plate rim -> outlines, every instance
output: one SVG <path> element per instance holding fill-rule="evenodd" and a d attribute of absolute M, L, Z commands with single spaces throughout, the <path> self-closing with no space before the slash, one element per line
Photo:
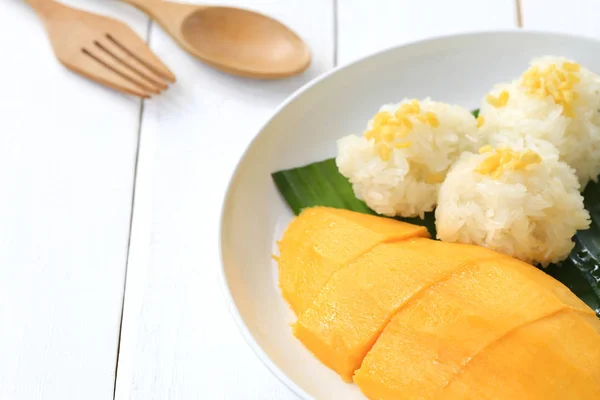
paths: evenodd
<path fill-rule="evenodd" d="M 224 235 L 224 223 L 231 199 L 233 188 L 237 181 L 241 166 L 248 156 L 249 152 L 265 129 L 281 111 L 307 91 L 333 75 L 359 64 L 388 53 L 398 51 L 403 48 L 427 44 L 433 42 L 487 35 L 499 35 L 497 34 L 543 36 L 591 42 L 600 45 L 600 39 L 585 35 L 545 30 L 513 27 L 500 29 L 480 30 L 447 34 L 434 35 L 400 44 L 392 45 L 365 55 L 345 64 L 339 65 L 315 77 L 290 94 L 283 102 L 278 105 L 256 132 L 246 146 L 228 179 L 225 195 L 221 204 L 219 223 L 219 272 L 221 283 L 221 289 L 225 298 L 229 312 L 246 343 L 252 350 L 257 358 L 265 365 L 270 372 L 294 394 L 299 398 L 305 400 L 315 400 L 274 364 L 270 358 L 256 341 L 243 319 L 233 299 L 225 271 L 223 239 Z"/>

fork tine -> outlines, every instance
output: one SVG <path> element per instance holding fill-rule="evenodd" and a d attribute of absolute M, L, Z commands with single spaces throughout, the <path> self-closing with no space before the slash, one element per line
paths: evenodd
<path fill-rule="evenodd" d="M 129 69 L 117 61 L 107 53 L 99 49 L 89 47 L 82 50 L 85 55 L 112 71 L 115 75 L 119 75 L 147 92 L 159 94 L 161 90 L 157 87 L 148 82 L 146 82 Z"/>
<path fill-rule="evenodd" d="M 97 41 L 94 42 L 95 46 L 110 56 L 116 61 L 133 72 L 139 77 L 161 90 L 165 90 L 169 87 L 162 78 L 146 67 L 130 55 L 122 50 L 111 42 L 107 40 L 103 42 Z"/>
<path fill-rule="evenodd" d="M 118 32 L 116 31 L 106 35 L 107 39 L 156 74 L 164 79 L 173 83 L 176 81 L 176 77 L 162 61 L 153 53 L 145 42 L 132 30 L 128 26 L 124 25 Z"/>
<path fill-rule="evenodd" d="M 108 86 L 116 90 L 143 98 L 150 98 L 152 93 L 150 93 L 126 78 L 111 70 L 96 60 L 82 52 L 77 58 L 69 61 L 61 60 L 65 66 L 73 71 L 82 75 L 103 85 Z"/>

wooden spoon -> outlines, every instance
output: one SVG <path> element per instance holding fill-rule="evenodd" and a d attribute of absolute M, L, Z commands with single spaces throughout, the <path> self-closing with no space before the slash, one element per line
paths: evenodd
<path fill-rule="evenodd" d="M 291 30 L 277 21 L 258 13 L 238 8 L 214 6 L 203 6 L 156 0 L 124 0 L 143 11 L 156 21 L 188 52 L 216 68 L 233 74 L 247 77 L 269 79 L 286 77 L 300 73 L 310 65 L 311 55 L 308 46 Z"/>

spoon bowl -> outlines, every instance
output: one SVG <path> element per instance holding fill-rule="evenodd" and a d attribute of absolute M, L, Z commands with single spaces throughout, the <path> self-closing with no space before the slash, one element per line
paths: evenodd
<path fill-rule="evenodd" d="M 189 53 L 215 68 L 240 76 L 264 79 L 275 79 L 295 75 L 307 69 L 311 62 L 311 53 L 305 42 L 295 33 L 285 25 L 267 16 L 253 11 L 231 7 L 193 5 L 164 1 L 124 0 L 150 15 L 156 21 Z"/>
<path fill-rule="evenodd" d="M 218 68 L 235 74 L 254 77 L 275 78 L 289 76 L 303 71 L 309 66 L 311 59 L 310 51 L 306 45 L 295 33 L 279 22 L 256 12 L 236 8 L 224 7 L 209 7 L 192 12 L 183 22 L 181 28 L 181 34 L 197 56 L 205 61 Z"/>

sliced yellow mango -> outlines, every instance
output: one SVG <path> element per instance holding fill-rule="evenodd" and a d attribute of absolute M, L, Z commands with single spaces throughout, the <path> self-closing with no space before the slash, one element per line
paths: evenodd
<path fill-rule="evenodd" d="M 529 265 L 508 257 L 500 257 L 491 260 L 477 261 L 464 270 L 448 279 L 433 286 L 416 301 L 412 302 L 397 313 L 384 330 L 356 373 L 354 380 L 367 397 L 378 399 L 447 399 L 440 393 L 470 361 L 516 329 L 563 310 L 574 310 L 595 318 L 594 313 L 563 286 L 542 272 Z M 407 393 L 418 393 L 418 397 L 405 397 Z M 463 397 L 480 399 L 484 397 Z"/>
<path fill-rule="evenodd" d="M 279 284 L 283 295 L 297 315 L 303 312 L 316 296 L 321 288 L 329 279 L 334 272 L 347 263 L 380 243 L 406 239 L 413 237 L 429 237 L 426 228 L 389 219 L 349 211 L 323 207 L 314 207 L 306 210 L 290 224 L 279 244 Z"/>
<path fill-rule="evenodd" d="M 423 228 L 388 219 L 320 207 L 307 210 L 292 222 L 280 243 L 279 270 L 282 293 L 299 317 L 292 331 L 317 358 L 348 382 L 354 380 L 368 398 L 380 400 L 464 400 L 577 400 L 600 399 L 600 322 L 593 311 L 563 285 L 543 272 L 527 264 L 481 247 L 431 241 Z"/>
<path fill-rule="evenodd" d="M 476 246 L 451 244 L 419 238 L 395 243 L 380 244 L 336 272 L 322 289 L 312 303 L 300 316 L 293 329 L 295 336 L 326 365 L 338 373 L 345 381 L 350 382 L 353 374 L 391 317 L 402 307 L 412 301 L 418 301 L 421 292 L 440 281 L 447 279 L 474 261 L 501 256 L 490 250 Z"/>
<path fill-rule="evenodd" d="M 456 400 L 474 399 L 481 400 L 575 400 L 600 399 L 600 322 L 595 315 L 571 309 L 567 309 L 519 328 L 495 343 L 472 359 L 439 394 L 439 399 Z"/>

